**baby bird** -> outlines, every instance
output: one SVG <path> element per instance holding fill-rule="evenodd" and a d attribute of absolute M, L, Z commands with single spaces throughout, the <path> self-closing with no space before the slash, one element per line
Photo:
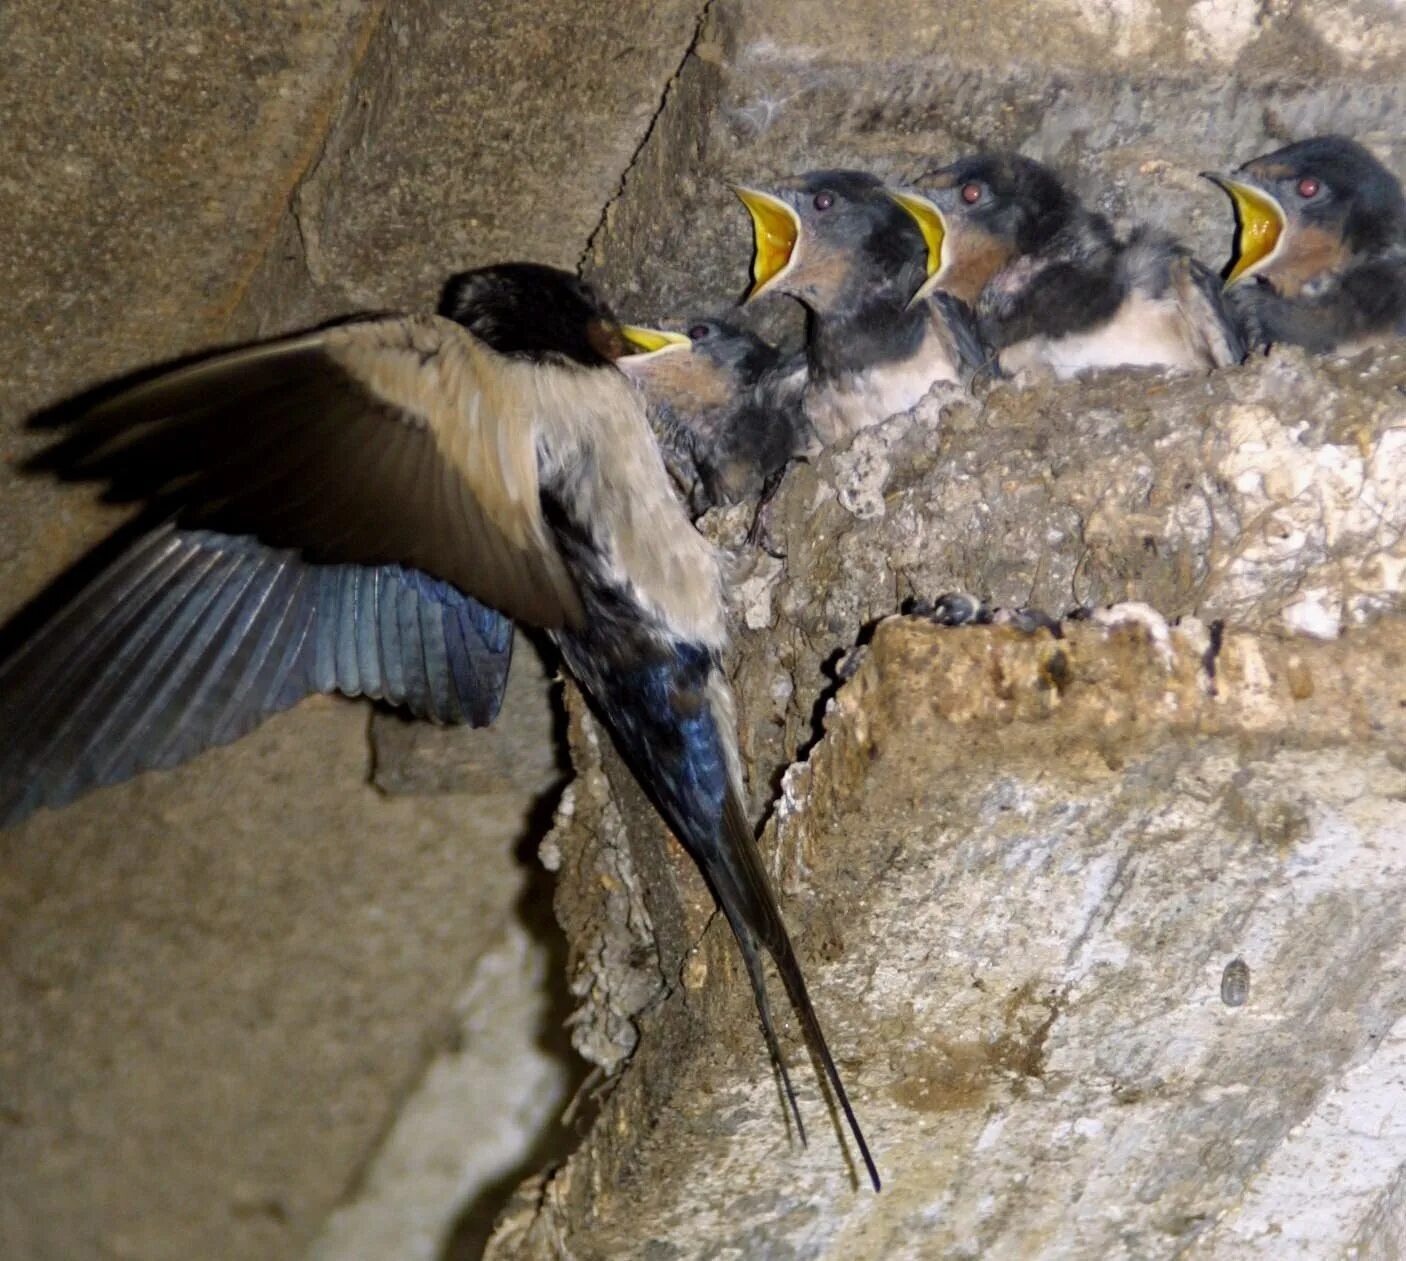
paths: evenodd
<path fill-rule="evenodd" d="M 927 275 L 928 250 L 920 229 L 888 195 L 880 179 L 859 171 L 826 169 L 786 180 L 767 192 L 744 187 L 735 190 L 752 217 L 755 239 L 751 301 L 771 291 L 787 294 L 804 304 L 808 313 L 805 378 L 801 406 L 822 447 L 915 406 L 937 382 L 966 384 L 983 357 L 969 311 L 944 293 L 917 304 L 911 300 Z"/>
<path fill-rule="evenodd" d="M 922 184 L 926 195 L 908 192 L 894 194 L 923 230 L 930 254 L 930 276 L 919 293 L 945 291 L 974 306 L 982 339 L 1004 373 L 1044 372 L 1065 380 L 1087 370 L 1128 366 L 1162 366 L 1198 371 L 1240 362 L 1245 352 L 1242 341 L 1223 306 L 1216 279 L 1170 236 L 1143 226 L 1121 241 L 1105 217 L 1087 209 L 1050 168 L 1016 153 L 998 152 L 966 157 L 930 174 Z"/>
<path fill-rule="evenodd" d="M 718 317 L 689 319 L 686 334 L 625 325 L 621 333 L 639 352 L 617 360 L 620 369 L 644 390 L 650 419 L 668 468 L 696 519 L 710 508 L 759 497 L 775 485 L 789 462 L 805 453 L 813 440 L 800 403 L 806 371 L 802 356 L 786 356 L 752 331 Z"/>
<path fill-rule="evenodd" d="M 1292 343 L 1317 352 L 1348 352 L 1406 333 L 1406 205 L 1400 181 L 1363 147 L 1347 137 L 1330 135 L 1297 142 L 1244 164 L 1230 175 L 1205 173 L 1231 196 L 1238 223 L 1235 253 L 1227 271 L 1227 297 L 1253 344 Z"/>

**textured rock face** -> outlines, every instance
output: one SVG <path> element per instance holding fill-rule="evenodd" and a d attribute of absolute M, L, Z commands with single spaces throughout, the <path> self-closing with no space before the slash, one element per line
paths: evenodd
<path fill-rule="evenodd" d="M 677 969 L 671 996 L 644 1022 L 645 1040 L 589 1141 L 536 1204 L 505 1225 L 497 1255 L 885 1257 L 1023 1255 L 1166 1256 L 1195 1241 L 1213 1256 L 1391 1255 L 1400 1154 L 1398 1129 L 1406 920 L 1395 892 L 1406 858 L 1406 822 L 1401 809 L 1406 623 L 1392 618 L 1329 643 L 1230 632 L 1213 655 L 1202 623 L 1169 629 L 1136 606 L 1108 625 L 1072 624 L 1063 640 L 1003 628 L 941 629 L 903 617 L 881 623 L 856 675 L 831 702 L 823 741 L 788 773 L 767 845 L 835 1044 L 888 1181 L 878 1198 L 856 1188 L 812 1082 L 802 1088 L 812 1136 L 808 1151 L 791 1146 L 730 939 L 721 925 L 703 934 Z M 1249 967 L 1248 1001 L 1226 1005 L 1224 971 L 1237 958 Z"/>
<path fill-rule="evenodd" d="M 184 6 L 177 21 L 157 20 L 147 4 L 76 4 L 56 24 L 51 7 L 19 1 L 0 11 L 0 109 L 7 121 L 0 142 L 0 220 L 6 224 L 0 259 L 6 301 L 0 314 L 5 366 L 0 371 L 0 453 L 7 464 L 21 449 L 19 422 L 27 412 L 111 375 L 248 332 L 240 312 L 261 298 L 261 271 L 285 215 L 288 195 L 316 157 L 318 142 L 340 102 L 340 89 L 369 37 L 381 5 L 367 0 L 342 0 L 259 13 L 242 5 L 200 3 Z M 52 488 L 16 477 L 0 465 L 4 529 L 0 536 L 0 616 L 6 616 L 111 521 L 71 502 L 56 510 Z"/>
<path fill-rule="evenodd" d="M 1090 204 L 1114 216 L 1152 220 L 1184 236 L 1210 263 L 1229 257 L 1232 227 L 1224 197 L 1198 176 L 1315 132 L 1343 130 L 1372 145 L 1395 170 L 1406 168 L 1406 146 L 1398 123 L 1406 102 L 1406 36 L 1393 5 L 1384 0 L 1341 6 L 1298 0 L 1266 8 L 1240 3 L 1099 3 L 1089 0 L 931 5 L 919 0 L 884 0 L 880 3 L 788 5 L 767 0 L 713 0 L 700 37 L 594 243 L 589 261 L 632 315 L 649 316 L 732 301 L 746 289 L 749 226 L 726 185 L 832 166 L 858 166 L 888 177 L 910 178 L 980 147 L 1016 147 L 1069 173 Z M 780 321 L 785 306 L 777 299 L 769 314 Z"/>
<path fill-rule="evenodd" d="M 1138 599 L 1170 617 L 1192 614 L 1238 627 L 1326 634 L 1401 606 L 1406 518 L 1405 352 L 1395 348 L 1351 361 L 1318 364 L 1294 350 L 1205 379 L 1110 373 L 1101 379 L 1021 390 L 1003 385 L 981 401 L 921 407 L 872 430 L 792 477 L 772 516 L 785 563 L 757 560 L 742 587 L 743 644 L 738 687 L 748 697 L 747 748 L 772 777 L 811 736 L 815 698 L 833 677 L 834 660 L 874 620 L 893 612 L 907 598 L 961 588 L 1009 608 L 1027 604 L 1058 613 L 1077 607 Z M 727 538 L 732 522 L 719 519 L 716 531 Z"/>

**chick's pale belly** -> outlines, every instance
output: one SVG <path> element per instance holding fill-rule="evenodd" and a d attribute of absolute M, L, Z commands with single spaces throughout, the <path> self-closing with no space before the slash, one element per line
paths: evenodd
<path fill-rule="evenodd" d="M 958 383 L 960 375 L 954 356 L 935 331 L 929 331 L 917 353 L 907 360 L 880 364 L 836 382 L 810 386 L 804 400 L 804 410 L 821 445 L 827 446 L 917 405 L 936 383 Z"/>
<path fill-rule="evenodd" d="M 1033 337 L 1004 349 L 998 358 L 1003 371 L 1014 374 L 1024 371 L 1049 371 L 1060 379 L 1069 379 L 1085 371 L 1110 368 L 1163 366 L 1189 371 L 1205 370 L 1212 366 L 1204 349 L 1198 346 L 1185 317 L 1175 300 L 1134 297 L 1125 302 L 1113 319 L 1096 329 L 1055 338 Z"/>

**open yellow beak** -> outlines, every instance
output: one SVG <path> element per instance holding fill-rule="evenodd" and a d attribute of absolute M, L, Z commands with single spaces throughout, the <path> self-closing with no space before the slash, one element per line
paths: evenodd
<path fill-rule="evenodd" d="M 944 218 L 940 209 L 930 200 L 917 194 L 886 190 L 891 199 L 903 208 L 918 225 L 927 247 L 926 278 L 909 303 L 909 307 L 926 298 L 937 286 L 945 263 L 943 252 L 947 235 Z"/>
<path fill-rule="evenodd" d="M 1285 214 L 1279 202 L 1263 190 L 1244 182 L 1208 172 L 1207 177 L 1221 186 L 1230 196 L 1234 205 L 1238 227 L 1233 264 L 1225 282 L 1227 288 L 1250 275 L 1273 255 L 1281 239 L 1285 225 Z"/>
<path fill-rule="evenodd" d="M 789 270 L 801 228 L 800 220 L 795 210 L 778 198 L 755 189 L 734 186 L 733 190 L 747 209 L 753 222 L 755 243 L 753 263 L 753 284 L 745 300 L 751 302 Z"/>
<path fill-rule="evenodd" d="M 681 346 L 691 346 L 691 340 L 682 334 L 630 325 L 620 325 L 620 332 L 625 339 L 634 349 L 634 355 L 649 354 Z"/>

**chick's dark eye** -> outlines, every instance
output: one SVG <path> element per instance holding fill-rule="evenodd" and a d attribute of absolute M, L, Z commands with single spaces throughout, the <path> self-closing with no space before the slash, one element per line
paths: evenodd
<path fill-rule="evenodd" d="M 1297 183 L 1297 192 L 1303 199 L 1311 199 L 1319 193 L 1321 186 L 1320 181 L 1313 177 L 1304 177 Z"/>
<path fill-rule="evenodd" d="M 982 188 L 980 184 L 975 182 L 968 182 L 961 187 L 960 194 L 962 200 L 969 205 L 976 204 L 982 197 Z"/>
<path fill-rule="evenodd" d="M 813 200 L 814 208 L 818 211 L 825 211 L 831 208 L 834 203 L 834 194 L 828 191 L 822 191 L 815 196 Z"/>
<path fill-rule="evenodd" d="M 692 326 L 687 330 L 687 335 L 691 340 L 696 341 L 701 340 L 709 336 L 712 330 L 708 324 L 699 323 Z"/>

